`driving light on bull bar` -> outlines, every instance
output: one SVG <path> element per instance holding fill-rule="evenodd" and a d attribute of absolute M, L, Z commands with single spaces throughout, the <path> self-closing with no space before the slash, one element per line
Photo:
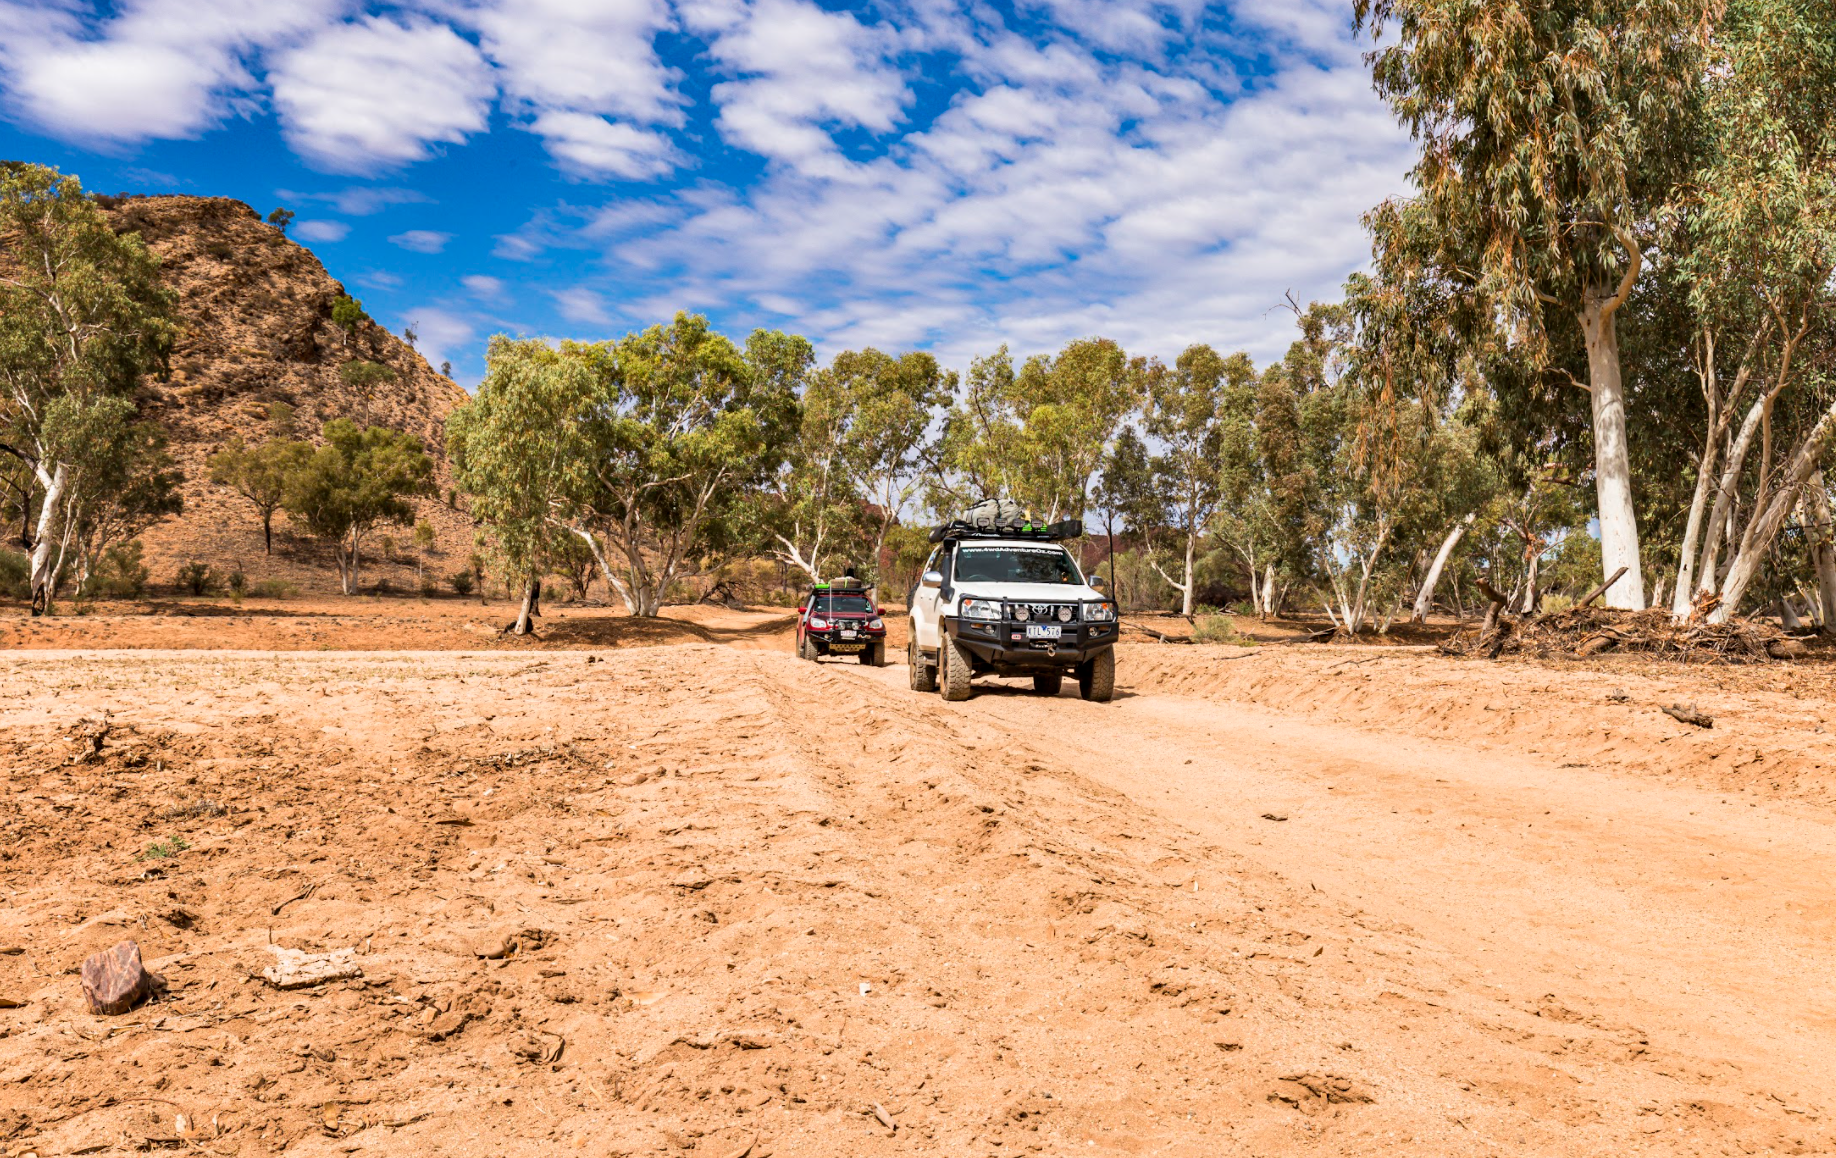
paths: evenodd
<path fill-rule="evenodd" d="M 1025 604 L 1015 605 L 1012 615 L 1015 620 L 1021 622 L 1027 622 L 1030 618 L 1030 610 Z"/>
<path fill-rule="evenodd" d="M 962 602 L 960 612 L 961 616 L 968 619 L 998 621 L 1001 617 L 1001 607 L 997 601 L 982 599 L 966 599 Z"/>
<path fill-rule="evenodd" d="M 1066 623 L 1071 622 L 1073 615 L 1073 611 L 1071 607 L 1067 605 L 1061 605 L 1057 611 L 1057 617 L 1061 622 Z"/>
<path fill-rule="evenodd" d="M 1113 622 L 1117 619 L 1115 603 L 1107 602 L 1084 605 L 1087 620 L 1094 622 Z"/>

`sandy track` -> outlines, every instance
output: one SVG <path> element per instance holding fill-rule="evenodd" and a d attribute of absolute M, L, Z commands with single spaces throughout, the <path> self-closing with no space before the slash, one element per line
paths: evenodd
<path fill-rule="evenodd" d="M 1712 805 L 1701 785 L 1381 732 L 1202 696 L 1146 661 L 1135 693 L 1108 707 L 993 690 L 959 706 L 904 691 L 904 670 L 802 664 L 781 653 L 697 644 L 586 655 L 39 653 L 1 656 L 0 733 L 9 764 L 0 873 L 0 995 L 26 1003 L 0 1016 L 0 1136 L 11 1153 L 180 1145 L 218 1153 L 671 1154 L 1391 1154 L 1815 1152 L 1831 1146 L 1821 1096 L 1829 1064 L 1827 824 L 1786 804 Z M 132 934 L 175 984 L 167 1002 L 109 1021 L 82 1013 L 72 970 L 88 950 Z M 256 980 L 270 942 L 311 950 L 358 946 L 366 976 L 313 991 L 278 993 Z M 70 765 L 77 721 L 109 711 L 113 730 L 101 760 Z M 522 948 L 500 962 L 475 955 L 510 934 Z M 148 860 L 148 844 L 180 835 L 190 847 Z"/>

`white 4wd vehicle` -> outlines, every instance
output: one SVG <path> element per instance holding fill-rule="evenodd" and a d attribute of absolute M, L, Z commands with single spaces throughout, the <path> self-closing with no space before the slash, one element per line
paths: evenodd
<path fill-rule="evenodd" d="M 958 523 L 932 534 L 939 541 L 910 600 L 910 687 L 920 691 L 940 691 L 946 701 L 968 700 L 974 675 L 1031 676 L 1036 693 L 1057 696 L 1065 674 L 1075 675 L 1083 699 L 1106 703 L 1113 696 L 1115 669 L 1114 647 L 1119 633 L 1116 602 L 1085 578 L 1073 556 L 1059 543 L 1059 529 L 978 531 Z"/>

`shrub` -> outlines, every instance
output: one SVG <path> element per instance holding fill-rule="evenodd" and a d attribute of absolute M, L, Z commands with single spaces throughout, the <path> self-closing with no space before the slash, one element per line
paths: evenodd
<path fill-rule="evenodd" d="M 297 594 L 297 589 L 294 585 L 278 579 L 269 579 L 256 582 L 250 588 L 250 593 L 259 598 L 276 599 L 284 599 Z"/>
<path fill-rule="evenodd" d="M 238 599 L 242 598 L 247 592 L 249 585 L 248 578 L 239 566 L 227 577 L 227 585 L 232 595 Z"/>
<path fill-rule="evenodd" d="M 139 599 L 144 597 L 150 577 L 150 570 L 143 561 L 143 546 L 137 539 L 108 548 L 85 584 L 84 595 L 110 599 Z"/>
<path fill-rule="evenodd" d="M 8 549 L 0 549 L 0 594 L 10 598 L 30 598 L 30 558 L 22 552 Z"/>
<path fill-rule="evenodd" d="M 136 860 L 142 861 L 150 859 L 167 859 L 191 847 L 189 842 L 184 836 L 174 836 L 162 842 L 157 840 L 150 844 L 144 852 L 136 856 Z"/>
<path fill-rule="evenodd" d="M 449 579 L 449 583 L 455 593 L 463 597 L 471 594 L 475 587 L 475 579 L 470 569 L 462 569 L 453 573 Z"/>
<path fill-rule="evenodd" d="M 178 572 L 176 582 L 180 590 L 196 596 L 208 595 L 215 583 L 215 578 L 209 565 L 193 561 L 181 567 Z"/>
<path fill-rule="evenodd" d="M 431 598 L 438 594 L 438 585 L 431 576 L 423 574 L 419 581 L 419 592 L 422 598 Z"/>
<path fill-rule="evenodd" d="M 392 595 L 396 590 L 394 584 L 385 576 L 380 576 L 374 582 L 372 588 L 373 594 L 384 595 Z"/>
<path fill-rule="evenodd" d="M 1214 613 L 1201 613 L 1195 617 L 1194 626 L 1191 638 L 1196 643 L 1240 643 L 1245 642 L 1237 631 L 1233 620 L 1228 614 Z"/>

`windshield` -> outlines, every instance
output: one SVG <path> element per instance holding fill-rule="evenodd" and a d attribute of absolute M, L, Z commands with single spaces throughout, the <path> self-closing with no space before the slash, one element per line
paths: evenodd
<path fill-rule="evenodd" d="M 872 604 L 865 596 L 848 595 L 846 596 L 818 596 L 815 601 L 814 612 L 820 614 L 871 614 L 873 610 Z"/>
<path fill-rule="evenodd" d="M 966 545 L 958 548 L 954 579 L 964 583 L 989 582 L 1031 583 L 1079 585 L 1081 578 L 1069 554 L 1057 546 L 1025 547 L 1012 546 L 988 547 Z"/>

